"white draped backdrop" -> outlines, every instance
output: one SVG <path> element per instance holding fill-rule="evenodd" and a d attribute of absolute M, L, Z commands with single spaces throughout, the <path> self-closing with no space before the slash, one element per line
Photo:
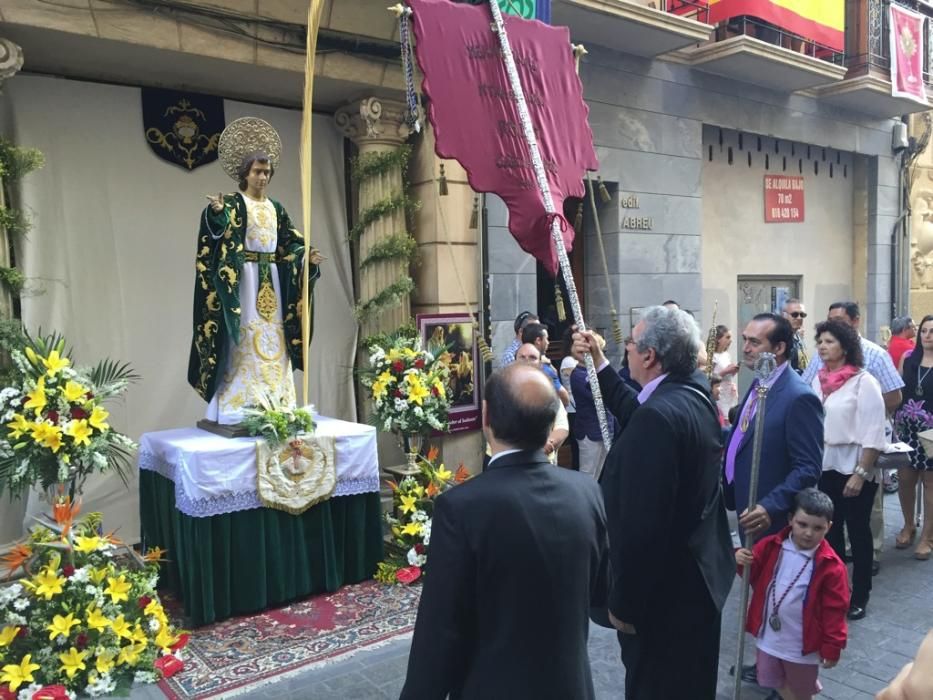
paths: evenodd
<path fill-rule="evenodd" d="M 77 364 L 92 364 L 104 356 L 130 362 L 144 379 L 129 389 L 124 404 L 111 406 L 113 425 L 135 439 L 147 431 L 191 426 L 203 416 L 205 405 L 185 381 L 191 336 L 194 259 L 199 215 L 208 194 L 236 190 L 217 162 L 188 172 L 154 156 L 144 138 L 139 89 L 21 74 L 6 82 L 0 102 L 0 127 L 17 145 L 38 147 L 46 156 L 46 166 L 22 181 L 23 202 L 32 212 L 34 228 L 22 249 L 22 266 L 36 292 L 23 298 L 23 318 L 28 329 L 58 330 L 69 338 Z M 315 115 L 313 123 L 313 196 L 311 241 L 328 259 L 316 287 L 314 337 L 311 348 L 310 399 L 323 414 L 351 421 L 356 419 L 352 378 L 356 325 L 352 315 L 352 272 L 347 244 L 343 140 L 329 116 Z M 285 153 L 270 186 L 270 194 L 281 201 L 295 222 L 301 222 L 298 152 L 301 112 L 229 101 L 224 102 L 227 123 L 242 116 L 260 116 L 280 132 Z M 135 475 L 128 492 L 117 477 L 89 480 L 84 510 L 102 510 L 107 529 L 118 528 L 121 538 L 132 543 L 138 536 L 138 494 Z M 0 504 L 0 545 L 19 536 L 25 508 L 4 496 Z"/>

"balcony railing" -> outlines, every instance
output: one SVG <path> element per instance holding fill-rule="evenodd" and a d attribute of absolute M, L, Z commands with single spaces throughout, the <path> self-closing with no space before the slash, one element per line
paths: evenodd
<path fill-rule="evenodd" d="M 873 73 L 890 74 L 890 17 L 889 8 L 892 3 L 888 0 L 848 0 L 846 8 L 846 65 L 849 70 L 849 77 L 857 77 Z M 926 16 L 924 24 L 925 41 L 924 70 L 923 77 L 926 82 L 930 82 L 931 48 L 933 41 L 933 8 L 916 0 L 900 0 L 896 4 L 915 11 Z"/>

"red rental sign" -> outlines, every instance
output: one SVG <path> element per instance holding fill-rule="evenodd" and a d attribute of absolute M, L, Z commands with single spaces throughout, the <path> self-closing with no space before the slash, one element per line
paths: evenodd
<path fill-rule="evenodd" d="M 804 176 L 764 175 L 764 211 L 766 223 L 796 223 L 804 221 Z"/>

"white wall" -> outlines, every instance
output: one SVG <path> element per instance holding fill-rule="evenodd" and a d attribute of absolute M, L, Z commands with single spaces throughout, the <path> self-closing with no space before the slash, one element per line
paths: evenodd
<path fill-rule="evenodd" d="M 853 194 L 856 176 L 851 154 L 841 153 L 828 149 L 825 162 L 822 148 L 811 147 L 808 159 L 805 145 L 795 144 L 780 141 L 776 155 L 774 139 L 762 138 L 762 151 L 757 151 L 757 136 L 744 134 L 742 151 L 738 147 L 738 132 L 723 130 L 723 146 L 719 145 L 719 129 L 705 127 L 704 131 L 702 181 L 702 246 L 703 330 L 710 328 L 714 303 L 718 302 L 717 323 L 729 326 L 735 339 L 732 349 L 734 358 L 742 329 L 737 328 L 737 277 L 743 275 L 803 277 L 800 294 L 809 314 L 805 326 L 809 340 L 815 322 L 824 318 L 829 304 L 852 295 L 854 257 Z M 764 174 L 781 174 L 785 156 L 788 162 L 787 175 L 799 175 L 798 160 L 802 159 L 805 191 L 805 221 L 801 223 L 764 223 Z M 733 165 L 727 164 L 728 147 L 733 148 Z M 769 155 L 769 171 L 764 168 L 764 153 Z M 819 175 L 814 175 L 813 161 L 819 162 Z M 752 167 L 747 166 L 749 150 L 752 154 Z M 828 176 L 830 162 L 833 166 L 833 177 Z M 708 159 L 710 146 L 713 150 L 713 160 Z"/>

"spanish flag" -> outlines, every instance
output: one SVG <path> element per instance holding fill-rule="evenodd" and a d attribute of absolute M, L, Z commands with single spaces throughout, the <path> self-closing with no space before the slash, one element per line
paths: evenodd
<path fill-rule="evenodd" d="M 787 31 L 813 41 L 836 51 L 844 51 L 845 5 L 844 0 L 709 0 L 709 23 L 714 24 L 734 17 L 747 16 L 773 24 Z"/>

